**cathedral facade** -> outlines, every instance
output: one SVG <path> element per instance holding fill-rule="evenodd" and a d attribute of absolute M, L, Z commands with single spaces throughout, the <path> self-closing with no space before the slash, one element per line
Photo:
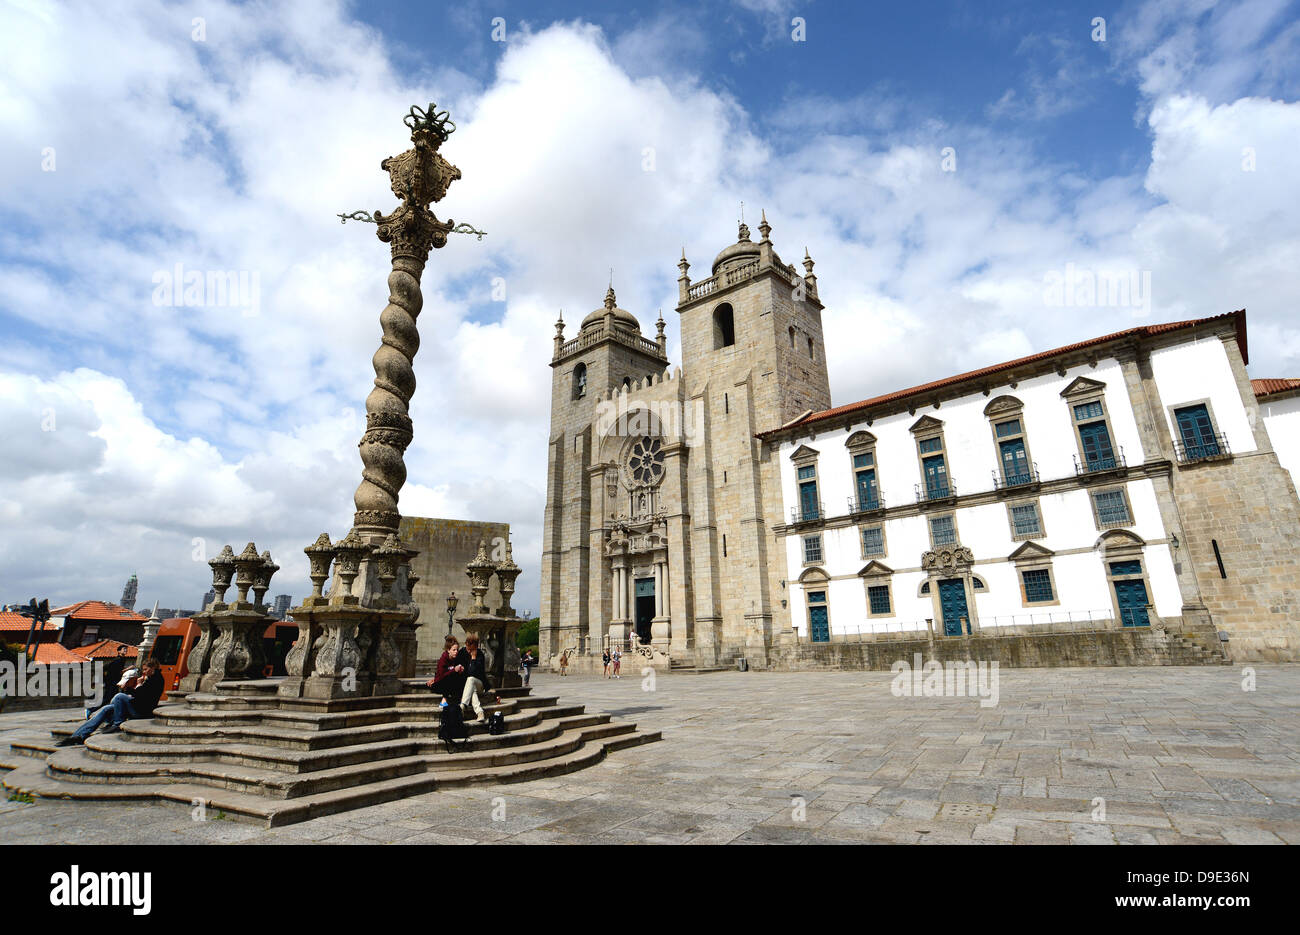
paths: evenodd
<path fill-rule="evenodd" d="M 1012 665 L 1177 664 L 1300 660 L 1300 504 L 1292 474 L 1297 379 L 1249 380 L 1245 312 L 1137 327 L 832 409 L 816 277 L 806 251 L 801 275 L 777 255 L 765 216 L 756 243 L 743 223 L 737 241 L 716 255 L 706 279 L 693 283 L 685 255 L 678 264 L 682 367 L 669 368 L 662 317 L 652 340 L 610 292 L 569 341 L 555 329 L 539 648 L 545 663 L 566 652 L 587 664 L 607 647 L 633 648 L 654 665 L 721 666 L 743 658 L 753 667 L 887 666 L 915 651 L 934 657 L 1002 659 Z"/>
<path fill-rule="evenodd" d="M 679 263 L 679 314 L 683 359 L 680 368 L 669 368 L 662 318 L 654 340 L 643 336 L 636 316 L 618 307 L 614 291 L 582 321 L 577 335 L 566 342 L 561 321 L 554 338 L 551 429 L 542 568 L 541 653 L 545 661 L 565 651 L 588 657 L 613 644 L 641 646 L 645 655 L 703 665 L 729 664 L 739 656 L 764 666 L 776 630 L 787 626 L 780 596 L 785 564 L 772 530 L 781 520 L 781 473 L 758 437 L 805 413 L 831 405 L 813 260 L 805 256 L 802 274 L 778 257 L 764 216 L 756 243 L 742 222 L 737 241 L 716 255 L 708 278 L 692 283 L 685 255 Z"/>

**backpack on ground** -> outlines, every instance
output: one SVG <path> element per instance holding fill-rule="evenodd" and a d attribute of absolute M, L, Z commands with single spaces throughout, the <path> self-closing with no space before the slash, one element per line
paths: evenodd
<path fill-rule="evenodd" d="M 460 705 L 452 703 L 441 709 L 441 720 L 438 735 L 444 742 L 449 752 L 455 752 L 456 748 L 455 740 L 465 741 L 469 733 L 465 725 Z"/>
<path fill-rule="evenodd" d="M 489 717 L 487 723 L 487 730 L 490 735 L 500 735 L 506 732 L 505 718 L 503 712 L 493 712 Z"/>

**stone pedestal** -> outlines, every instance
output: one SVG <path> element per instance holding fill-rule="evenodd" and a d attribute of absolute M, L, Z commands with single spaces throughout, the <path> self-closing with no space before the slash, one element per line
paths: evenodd
<path fill-rule="evenodd" d="M 246 601 L 238 601 L 228 605 L 228 610 L 211 612 L 210 620 L 215 636 L 205 670 L 198 679 L 197 687 L 198 691 L 210 691 L 217 683 L 225 681 L 263 678 L 266 661 L 263 640 L 264 630 L 273 621 L 253 604 Z"/>
<path fill-rule="evenodd" d="M 187 656 L 187 674 L 182 678 L 178 690 L 186 692 L 198 691 L 203 676 L 206 672 L 217 633 L 214 623 L 214 613 L 227 610 L 228 605 L 216 601 L 205 610 L 192 618 L 201 633 Z"/>
<path fill-rule="evenodd" d="M 314 641 L 310 651 L 314 656 L 312 669 L 304 672 L 301 688 L 301 697 L 323 699 L 359 697 L 370 693 L 372 677 L 361 669 L 363 654 L 357 639 L 358 627 L 369 619 L 372 612 L 355 604 L 338 603 L 311 612 L 311 620 L 320 627 L 320 634 Z"/>
<path fill-rule="evenodd" d="M 479 635 L 481 648 L 487 655 L 485 662 L 489 677 L 490 689 L 520 687 L 523 682 L 518 672 L 521 657 L 515 642 L 516 635 L 523 620 L 517 617 L 501 617 L 489 614 L 473 614 L 457 619 L 456 623 L 461 630 L 462 646 L 467 633 L 474 632 Z"/>
<path fill-rule="evenodd" d="M 316 652 L 323 640 L 323 626 L 315 620 L 312 612 L 315 607 L 328 607 L 328 600 L 322 597 L 307 597 L 301 606 L 290 611 L 298 627 L 298 637 L 286 656 L 285 663 L 287 674 L 277 690 L 280 697 L 301 697 L 306 679 L 303 673 L 310 673 L 314 667 Z"/>

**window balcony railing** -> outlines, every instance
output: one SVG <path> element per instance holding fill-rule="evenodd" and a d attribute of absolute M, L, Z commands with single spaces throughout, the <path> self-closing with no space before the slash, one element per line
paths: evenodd
<path fill-rule="evenodd" d="M 945 500 L 956 498 L 957 492 L 955 484 L 950 480 L 942 484 L 915 485 L 917 503 L 922 503 Z"/>
<path fill-rule="evenodd" d="M 1198 443 L 1190 444 L 1184 441 L 1175 442 L 1175 446 L 1178 463 L 1185 464 L 1227 457 L 1231 454 L 1226 436 L 1216 432 L 1212 437 L 1203 436 Z"/>
<path fill-rule="evenodd" d="M 1118 470 L 1126 469 L 1126 462 L 1122 445 L 1113 451 L 1110 457 L 1102 457 L 1088 458 L 1081 462 L 1076 454 L 1074 457 L 1074 463 L 1076 476 L 1084 476 Z"/>
<path fill-rule="evenodd" d="M 823 520 L 826 516 L 824 505 L 820 502 L 814 505 L 803 505 L 791 507 L 791 523 L 794 524 L 812 522 Z"/>
<path fill-rule="evenodd" d="M 995 490 L 1001 490 L 1032 485 L 1040 483 L 1040 476 L 1035 462 L 1022 472 L 1003 475 L 996 471 L 992 472 Z"/>
<path fill-rule="evenodd" d="M 871 497 L 848 497 L 848 509 L 850 514 L 867 513 L 883 511 L 885 508 L 885 502 L 883 497 L 878 495 Z"/>

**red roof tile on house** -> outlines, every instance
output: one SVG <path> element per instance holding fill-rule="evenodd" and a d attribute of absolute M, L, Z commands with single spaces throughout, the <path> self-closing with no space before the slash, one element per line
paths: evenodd
<path fill-rule="evenodd" d="M 34 662 L 46 664 L 74 663 L 81 664 L 87 661 L 84 657 L 56 643 L 44 643 L 34 645 Z"/>
<path fill-rule="evenodd" d="M 1294 378 L 1266 378 L 1251 380 L 1252 390 L 1256 398 L 1263 398 L 1283 392 L 1300 389 L 1300 379 Z"/>
<path fill-rule="evenodd" d="M 0 611 L 0 632 L 21 632 L 25 634 L 29 629 L 32 623 L 31 619 L 16 612 L 8 611 Z M 44 626 L 45 631 L 56 631 L 61 628 L 55 623 L 47 621 Z"/>
<path fill-rule="evenodd" d="M 767 437 L 792 428 L 805 426 L 885 404 L 899 401 L 988 375 L 992 375 L 1025 365 L 1047 360 L 1060 355 L 1122 339 L 1151 337 L 1212 322 L 1235 318 L 1237 340 L 1244 363 L 1248 363 L 1245 309 L 1215 316 L 1132 328 L 957 375 L 865 400 L 805 415 L 775 430 L 759 433 L 757 437 Z"/>
<path fill-rule="evenodd" d="M 111 659 L 117 656 L 119 647 L 127 647 L 127 658 L 134 658 L 138 656 L 138 648 L 129 644 L 110 639 L 103 639 L 71 650 L 84 659 Z"/>
<path fill-rule="evenodd" d="M 70 619 L 77 620 L 116 621 L 135 621 L 144 622 L 150 618 L 113 603 L 92 600 L 88 600 L 50 610 L 52 615 L 65 616 Z"/>

